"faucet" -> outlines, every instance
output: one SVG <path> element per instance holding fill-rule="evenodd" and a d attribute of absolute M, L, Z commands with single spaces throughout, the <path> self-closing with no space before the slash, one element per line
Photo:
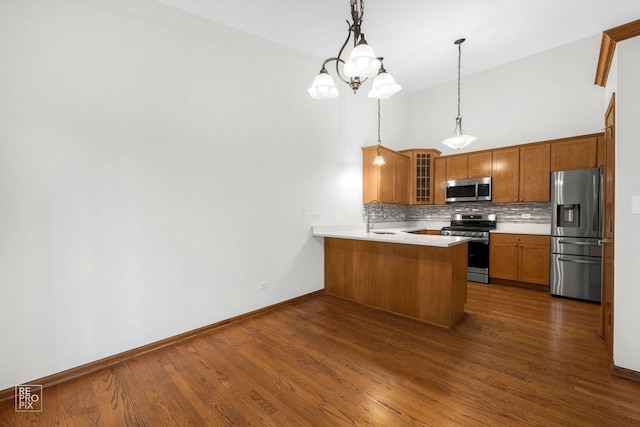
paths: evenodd
<path fill-rule="evenodd" d="M 381 207 L 381 211 L 383 219 L 384 217 L 384 205 L 381 201 L 377 200 L 373 200 L 369 202 L 368 202 L 366 206 L 366 232 L 369 233 L 371 229 L 370 218 L 370 209 L 372 204 L 379 204 Z"/>

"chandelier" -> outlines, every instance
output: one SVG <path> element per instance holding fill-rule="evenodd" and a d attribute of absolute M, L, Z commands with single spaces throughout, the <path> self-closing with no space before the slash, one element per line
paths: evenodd
<path fill-rule="evenodd" d="M 457 89 L 458 93 L 457 104 L 457 113 L 455 130 L 453 136 L 442 140 L 442 143 L 454 149 L 461 149 L 477 139 L 476 137 L 469 135 L 465 135 L 462 130 L 462 119 L 460 111 L 460 73 L 461 51 L 461 44 L 465 41 L 464 37 L 453 42 L 458 46 L 458 72 Z"/>
<path fill-rule="evenodd" d="M 355 94 L 363 82 L 369 78 L 376 76 L 372 84 L 372 88 L 368 94 L 369 98 L 383 99 L 388 98 L 400 90 L 401 86 L 396 83 L 392 76 L 388 74 L 384 68 L 382 57 L 376 57 L 374 51 L 367 43 L 361 30 L 364 8 L 364 0 L 350 0 L 351 16 L 353 23 L 347 20 L 348 28 L 348 34 L 346 39 L 339 51 L 337 56 L 326 59 L 323 63 L 319 75 L 315 77 L 312 86 L 307 90 L 313 99 L 335 98 L 339 95 L 333 79 L 327 70 L 326 65 L 335 60 L 336 75 L 345 83 L 349 85 Z M 353 35 L 353 47 L 346 63 L 342 58 L 343 52 Z M 343 64 L 341 73 L 339 64 Z"/>

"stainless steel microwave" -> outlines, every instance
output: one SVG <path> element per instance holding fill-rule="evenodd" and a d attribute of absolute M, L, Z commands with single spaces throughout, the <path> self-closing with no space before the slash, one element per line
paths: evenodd
<path fill-rule="evenodd" d="M 447 203 L 452 202 L 486 201 L 491 201 L 491 197 L 492 193 L 491 188 L 491 177 L 487 177 L 483 178 L 477 178 L 458 180 L 450 180 L 445 182 L 445 200 Z"/>

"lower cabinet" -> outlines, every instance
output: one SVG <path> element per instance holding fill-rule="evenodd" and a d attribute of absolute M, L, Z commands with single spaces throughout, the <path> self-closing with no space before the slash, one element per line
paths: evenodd
<path fill-rule="evenodd" d="M 489 272 L 490 278 L 549 287 L 550 251 L 550 237 L 542 235 L 491 233 L 490 242 L 490 265 Z"/>

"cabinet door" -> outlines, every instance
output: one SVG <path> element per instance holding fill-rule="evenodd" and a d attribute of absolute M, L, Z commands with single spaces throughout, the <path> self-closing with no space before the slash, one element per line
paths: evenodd
<path fill-rule="evenodd" d="M 433 189 L 434 197 L 434 204 L 442 205 L 446 205 L 445 198 L 445 188 L 447 165 L 447 159 L 443 157 L 437 157 L 434 162 L 434 185 Z"/>
<path fill-rule="evenodd" d="M 441 153 L 437 150 L 414 149 L 399 151 L 401 153 L 409 156 L 409 203 L 413 205 L 433 204 L 434 159 Z"/>
<path fill-rule="evenodd" d="M 561 141 L 553 142 L 551 146 L 551 170 L 556 171 L 592 168 L 597 166 L 598 140 L 597 136 L 588 137 Z"/>
<path fill-rule="evenodd" d="M 493 152 L 492 189 L 492 201 L 496 203 L 503 202 L 515 202 L 519 201 L 519 148 L 500 149 Z"/>
<path fill-rule="evenodd" d="M 478 178 L 491 177 L 492 173 L 492 151 L 487 152 L 471 153 L 468 154 L 467 168 L 468 170 L 467 174 L 468 178 Z"/>
<path fill-rule="evenodd" d="M 408 187 L 409 157 L 394 151 L 385 147 L 379 147 L 386 164 L 381 165 L 374 165 L 373 162 L 377 152 L 377 146 L 363 147 L 363 203 L 368 203 L 369 201 L 377 199 L 385 203 L 399 203 L 408 204 Z"/>
<path fill-rule="evenodd" d="M 381 165 L 374 165 L 373 162 L 376 156 L 376 147 L 363 147 L 363 162 L 362 166 L 363 174 L 363 203 L 367 203 L 372 200 L 378 199 L 379 197 L 378 185 L 379 181 Z"/>
<path fill-rule="evenodd" d="M 467 169 L 468 155 L 455 155 L 451 156 L 446 156 L 446 179 L 449 180 L 463 179 L 467 178 Z"/>
<path fill-rule="evenodd" d="M 520 157 L 519 168 L 520 172 L 519 189 L 519 201 L 524 202 L 550 202 L 550 143 L 527 146 L 520 146 Z"/>
<path fill-rule="evenodd" d="M 490 264 L 489 273 L 490 277 L 495 278 L 518 281 L 518 244 L 515 235 L 509 234 L 502 234 L 492 233 L 490 239 Z"/>
<path fill-rule="evenodd" d="M 518 281 L 542 285 L 549 286 L 550 250 L 550 236 L 523 235 L 519 235 L 519 253 L 518 268 L 519 270 Z"/>
<path fill-rule="evenodd" d="M 396 152 L 395 160 L 394 183 L 394 203 L 409 204 L 409 176 L 410 158 L 407 156 Z"/>

